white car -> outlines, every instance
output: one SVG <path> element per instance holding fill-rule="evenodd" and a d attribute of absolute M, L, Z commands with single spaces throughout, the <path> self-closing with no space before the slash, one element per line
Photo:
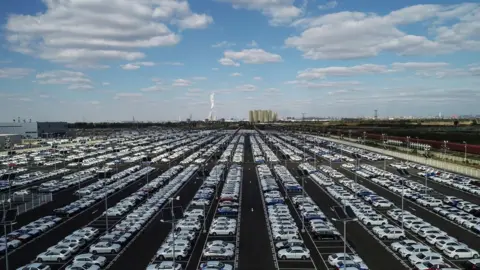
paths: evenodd
<path fill-rule="evenodd" d="M 429 252 L 431 251 L 429 247 L 421 244 L 416 244 L 418 245 L 414 245 L 406 247 L 405 247 L 399 250 L 400 255 L 405 258 L 407 258 L 412 255 L 415 255 L 420 253 Z"/>
<path fill-rule="evenodd" d="M 76 255 L 73 261 L 73 264 L 82 263 L 86 262 L 94 264 L 101 266 L 105 265 L 106 261 L 106 257 L 101 256 L 88 253 L 84 254 Z"/>
<path fill-rule="evenodd" d="M 206 243 L 206 248 L 210 248 L 215 247 L 222 248 L 230 250 L 234 250 L 235 249 L 235 245 L 233 243 L 229 243 L 221 240 L 215 240 Z"/>
<path fill-rule="evenodd" d="M 229 235 L 231 236 L 235 234 L 236 232 L 236 227 L 228 226 L 214 225 L 210 228 L 209 233 L 209 234 L 214 236 L 219 235 Z"/>
<path fill-rule="evenodd" d="M 452 258 L 456 260 L 461 259 L 468 259 L 472 258 L 476 259 L 479 258 L 479 253 L 476 251 L 470 248 L 461 246 L 451 246 L 442 251 L 447 257 Z"/>
<path fill-rule="evenodd" d="M 414 245 L 418 244 L 418 242 L 413 240 L 405 239 L 407 240 L 398 241 L 400 242 L 395 242 L 390 245 L 393 250 L 397 252 L 403 248 L 405 248 Z"/>
<path fill-rule="evenodd" d="M 234 251 L 232 250 L 227 249 L 219 247 L 209 247 L 211 248 L 206 248 L 203 252 L 203 257 L 209 260 L 215 259 L 219 259 L 224 260 L 224 259 L 231 260 L 234 256 Z"/>
<path fill-rule="evenodd" d="M 371 226 L 371 225 L 376 226 L 384 225 L 388 224 L 388 223 L 387 219 L 386 219 L 381 216 L 366 216 L 360 220 L 366 225 Z"/>
<path fill-rule="evenodd" d="M 70 257 L 71 253 L 69 250 L 65 249 L 63 250 L 47 251 L 39 254 L 36 258 L 36 261 L 40 262 L 44 262 L 48 261 L 53 262 L 60 262 L 64 261 Z"/>
<path fill-rule="evenodd" d="M 272 231 L 273 237 L 276 241 L 286 240 L 293 239 L 299 239 L 298 233 L 296 231 L 292 230 L 274 230 L 276 231 Z"/>
<path fill-rule="evenodd" d="M 295 246 L 285 249 L 280 249 L 277 253 L 278 258 L 283 259 L 301 259 L 305 260 L 310 258 L 310 252 L 307 248 Z"/>
<path fill-rule="evenodd" d="M 436 242 L 435 245 L 439 250 L 444 250 L 449 247 L 467 247 L 465 248 L 469 247 L 465 244 L 452 239 L 448 240 L 441 240 Z"/>
<path fill-rule="evenodd" d="M 378 200 L 374 201 L 372 205 L 376 207 L 383 208 L 389 208 L 393 206 L 394 205 L 390 202 L 386 200 Z"/>
<path fill-rule="evenodd" d="M 439 254 L 434 252 L 424 252 L 426 253 L 421 253 L 409 256 L 408 259 L 410 263 L 414 265 L 417 264 L 429 261 L 443 261 L 443 257 Z"/>
<path fill-rule="evenodd" d="M 390 239 L 398 239 L 402 240 L 406 238 L 405 236 L 405 232 L 403 230 L 395 228 L 396 229 L 387 229 L 378 233 L 378 235 L 381 239 L 385 240 Z"/>
<path fill-rule="evenodd" d="M 113 253 L 117 253 L 121 250 L 121 246 L 118 244 L 111 243 L 111 242 L 102 241 L 90 246 L 89 251 L 90 253 L 97 254 Z"/>

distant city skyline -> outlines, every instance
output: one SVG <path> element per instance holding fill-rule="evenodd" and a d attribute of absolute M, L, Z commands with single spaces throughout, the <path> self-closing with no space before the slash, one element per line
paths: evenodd
<path fill-rule="evenodd" d="M 214 93 L 214 115 L 217 119 L 234 117 L 248 119 L 247 111 L 271 108 L 280 116 L 301 117 L 302 113 L 309 115 L 345 117 L 372 116 L 375 108 L 380 116 L 434 116 L 441 112 L 446 116 L 480 113 L 480 42 L 478 38 L 478 17 L 480 6 L 479 1 L 461 2 L 454 0 L 420 1 L 416 0 L 392 1 L 371 0 L 295 1 L 224 0 L 214 1 L 175 0 L 163 1 L 90 1 L 80 0 L 58 1 L 36 0 L 2 0 L 0 38 L 4 46 L 0 46 L 0 121 L 11 121 L 14 116 L 41 121 L 122 121 L 134 117 L 143 121 L 175 121 L 190 118 L 203 121 L 211 113 L 210 95 Z"/>

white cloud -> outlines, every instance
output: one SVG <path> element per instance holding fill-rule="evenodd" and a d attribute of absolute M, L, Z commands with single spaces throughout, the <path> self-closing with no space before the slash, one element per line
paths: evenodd
<path fill-rule="evenodd" d="M 244 92 L 252 92 L 257 90 L 257 87 L 255 85 L 249 84 L 244 84 L 246 85 L 241 85 L 236 87 L 236 90 Z"/>
<path fill-rule="evenodd" d="M 34 101 L 30 98 L 24 97 L 11 97 L 9 98 L 8 99 L 8 100 L 15 101 L 27 102 L 31 102 Z"/>
<path fill-rule="evenodd" d="M 249 47 L 258 47 L 258 43 L 254 40 L 251 41 L 251 42 L 246 45 Z"/>
<path fill-rule="evenodd" d="M 139 91 L 146 92 L 157 92 L 166 90 L 165 86 L 161 85 L 163 84 L 158 83 L 154 85 L 149 87 L 139 89 L 141 90 Z"/>
<path fill-rule="evenodd" d="M 327 81 L 318 83 L 305 80 L 296 80 L 292 81 L 288 81 L 284 84 L 293 85 L 297 87 L 313 89 L 328 88 L 340 87 L 357 86 L 361 84 L 359 81 Z"/>
<path fill-rule="evenodd" d="M 79 70 L 86 69 L 107 69 L 111 67 L 108 65 L 97 64 L 81 63 L 71 63 L 73 64 L 69 64 L 65 65 L 65 67 L 73 69 L 81 69 Z"/>
<path fill-rule="evenodd" d="M 336 1 L 330 1 L 326 2 L 324 5 L 320 5 L 317 7 L 321 10 L 333 9 L 334 8 L 338 5 L 338 2 Z"/>
<path fill-rule="evenodd" d="M 181 79 L 177 79 L 173 82 L 172 86 L 179 87 L 184 87 L 191 86 L 192 84 L 189 80 Z"/>
<path fill-rule="evenodd" d="M 220 69 L 218 68 L 212 68 L 212 71 L 218 71 Z"/>
<path fill-rule="evenodd" d="M 120 67 L 125 70 L 135 70 L 140 68 L 140 66 L 139 65 L 135 65 L 130 63 L 123 65 Z"/>
<path fill-rule="evenodd" d="M 198 80 L 197 81 L 203 80 L 207 80 L 207 77 L 200 76 L 196 76 L 191 78 L 194 80 Z"/>
<path fill-rule="evenodd" d="M 142 66 L 146 66 L 148 67 L 155 66 L 155 63 L 151 62 L 136 62 L 132 63 L 128 63 L 124 65 L 121 65 L 121 68 L 125 70 L 134 70 L 138 69 Z"/>
<path fill-rule="evenodd" d="M 443 69 L 450 64 L 443 62 L 403 62 L 405 63 L 396 62 L 391 64 L 391 68 L 385 65 L 367 64 L 345 67 L 338 66 L 321 68 L 311 68 L 297 72 L 297 79 L 306 80 L 323 79 L 330 76 L 352 76 L 372 74 L 377 74 L 397 72 L 410 70 L 419 71 L 429 71 L 436 70 L 440 73 L 439 69 Z"/>
<path fill-rule="evenodd" d="M 92 82 L 84 73 L 76 71 L 60 70 L 48 71 L 50 72 L 38 73 L 36 76 L 36 82 L 40 84 L 63 85 L 69 85 L 68 89 L 74 90 L 93 89 Z"/>
<path fill-rule="evenodd" d="M 224 51 L 224 58 L 220 59 L 228 59 L 235 60 L 240 61 L 246 64 L 255 64 L 272 63 L 279 62 L 283 61 L 280 55 L 267 52 L 262 49 L 246 49 L 241 51 L 235 52 L 237 51 Z"/>
<path fill-rule="evenodd" d="M 116 93 L 114 97 L 114 99 L 123 99 L 123 98 L 127 99 L 134 98 L 138 98 L 143 97 L 143 94 L 141 93 L 133 93 L 123 92 L 121 93 Z"/>
<path fill-rule="evenodd" d="M 258 81 L 263 79 L 261 78 L 263 77 L 255 76 L 257 77 L 253 77 L 253 79 Z"/>
<path fill-rule="evenodd" d="M 222 65 L 227 66 L 240 66 L 240 64 L 236 62 L 231 59 L 227 58 L 222 58 L 217 61 Z"/>
<path fill-rule="evenodd" d="M 104 86 L 107 86 L 111 84 L 108 82 L 102 82 L 103 87 Z"/>
<path fill-rule="evenodd" d="M 226 41 L 222 41 L 217 43 L 210 46 L 213 48 L 224 48 L 234 46 L 237 44 L 230 42 Z"/>
<path fill-rule="evenodd" d="M 298 72 L 297 79 L 305 79 L 309 80 L 316 79 L 322 79 L 328 76 L 353 76 L 357 75 L 368 74 L 385 73 L 389 71 L 387 67 L 382 65 L 365 64 L 363 65 L 354 66 L 348 67 L 338 67 L 316 68 L 312 68 L 308 69 Z"/>
<path fill-rule="evenodd" d="M 465 3 L 463 4 L 446 6 L 438 5 L 420 5 L 408 7 L 395 11 L 383 16 L 373 13 L 351 12 L 347 11 L 323 15 L 318 17 L 301 19 L 292 24 L 305 29 L 300 35 L 290 37 L 285 40 L 285 45 L 302 51 L 305 58 L 312 59 L 350 59 L 372 57 L 376 56 L 383 52 L 391 52 L 401 55 L 435 54 L 447 53 L 462 50 L 480 50 L 480 42 L 477 37 L 478 28 L 476 16 L 480 11 L 480 4 Z M 399 29 L 402 26 L 414 23 L 426 22 L 428 20 L 438 20 L 429 30 L 432 34 L 432 40 L 425 36 L 410 34 Z M 460 22 L 451 26 L 444 24 L 454 18 L 458 18 Z"/>
<path fill-rule="evenodd" d="M 450 64 L 443 62 L 410 62 L 400 63 L 396 62 L 392 64 L 392 68 L 397 69 L 435 69 L 447 67 Z"/>
<path fill-rule="evenodd" d="M 181 19 L 175 20 L 174 21 L 175 24 L 179 26 L 180 29 L 202 29 L 206 28 L 209 24 L 213 23 L 213 19 L 212 17 L 205 14 L 192 14 L 189 16 Z"/>
<path fill-rule="evenodd" d="M 261 13 L 269 18 L 270 24 L 275 25 L 283 24 L 289 22 L 293 19 L 303 14 L 303 7 L 298 7 L 294 5 L 295 0 L 216 0 L 220 2 L 230 3 L 235 8 L 244 8 L 250 10 L 254 10 L 261 11 Z"/>
<path fill-rule="evenodd" d="M 164 65 L 179 66 L 184 66 L 184 63 L 180 62 L 163 62 L 160 64 Z"/>
<path fill-rule="evenodd" d="M 243 76 L 241 75 L 243 74 L 236 72 L 235 73 L 231 73 L 230 76 L 235 77 Z"/>
<path fill-rule="evenodd" d="M 180 36 L 170 30 L 167 24 L 172 24 L 181 29 L 193 29 L 204 28 L 214 20 L 208 15 L 193 13 L 190 9 L 188 2 L 183 0 L 167 0 L 163 1 L 149 0 L 130 1 L 126 0 L 110 0 L 98 1 L 82 0 L 60 1 L 44 0 L 45 12 L 34 15 L 9 15 L 5 28 L 5 35 L 10 48 L 15 51 L 55 62 L 70 64 L 92 65 L 104 60 L 114 60 L 121 59 L 129 61 L 135 61 L 146 56 L 140 49 L 176 45 L 180 40 Z"/>
<path fill-rule="evenodd" d="M 0 68 L 0 78 L 17 79 L 27 76 L 34 71 L 34 70 L 26 68 Z"/>
<path fill-rule="evenodd" d="M 94 100 L 89 102 L 91 105 L 100 105 L 100 101 Z"/>

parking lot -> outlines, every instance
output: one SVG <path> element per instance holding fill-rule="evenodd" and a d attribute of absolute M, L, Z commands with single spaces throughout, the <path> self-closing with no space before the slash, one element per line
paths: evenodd
<path fill-rule="evenodd" d="M 442 201 L 441 210 L 418 199 L 402 198 L 394 179 L 404 177 L 413 183 L 402 180 L 404 187 L 412 189 L 425 182 L 419 173 L 423 171 L 413 166 L 407 169 L 409 176 L 393 166 L 399 160 L 376 161 L 362 160 L 352 170 L 347 159 L 331 159 L 344 155 L 351 158 L 355 156 L 322 142 L 300 135 L 273 134 L 239 130 L 188 135 L 179 131 L 175 138 L 162 138 L 155 142 L 155 148 L 143 142 L 140 156 L 150 156 L 152 161 L 121 164 L 106 175 L 104 167 L 100 166 L 90 174 L 78 175 L 71 179 L 86 179 L 51 192 L 54 200 L 18 216 L 17 221 L 8 231 L 10 244 L 8 258 L 10 269 L 16 269 L 35 261 L 39 261 L 53 269 L 64 269 L 87 262 L 98 264 L 101 269 L 153 269 L 169 265 L 175 269 L 237 269 L 324 270 L 341 268 L 345 264 L 353 269 L 415 269 L 429 260 L 414 257 L 421 254 L 397 248 L 400 240 L 412 241 L 431 252 L 440 256 L 437 261 L 462 270 L 469 259 L 446 256 L 443 250 L 450 245 L 438 247 L 428 235 L 451 237 L 470 248 L 473 254 L 480 250 L 480 236 L 469 225 L 476 221 L 462 214 L 462 222 L 440 211 L 454 211 L 445 205 L 447 196 L 453 196 L 467 203 L 477 203 L 478 197 L 467 191 L 439 182 L 428 183 L 430 197 Z M 387 173 L 382 174 L 387 180 L 376 180 L 385 167 Z M 0 265 L 4 265 L 6 257 L 2 255 Z M 435 227 L 429 231 L 424 222 Z M 402 226 L 402 230 L 396 236 L 394 231 Z M 376 173 L 376 177 L 367 177 L 368 173 Z M 58 178 L 52 177 L 42 183 Z"/>

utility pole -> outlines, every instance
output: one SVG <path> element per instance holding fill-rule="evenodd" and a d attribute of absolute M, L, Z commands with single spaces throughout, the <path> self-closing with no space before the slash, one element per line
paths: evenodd
<path fill-rule="evenodd" d="M 302 113 L 302 122 L 306 121 L 305 120 L 305 114 L 307 113 Z"/>

